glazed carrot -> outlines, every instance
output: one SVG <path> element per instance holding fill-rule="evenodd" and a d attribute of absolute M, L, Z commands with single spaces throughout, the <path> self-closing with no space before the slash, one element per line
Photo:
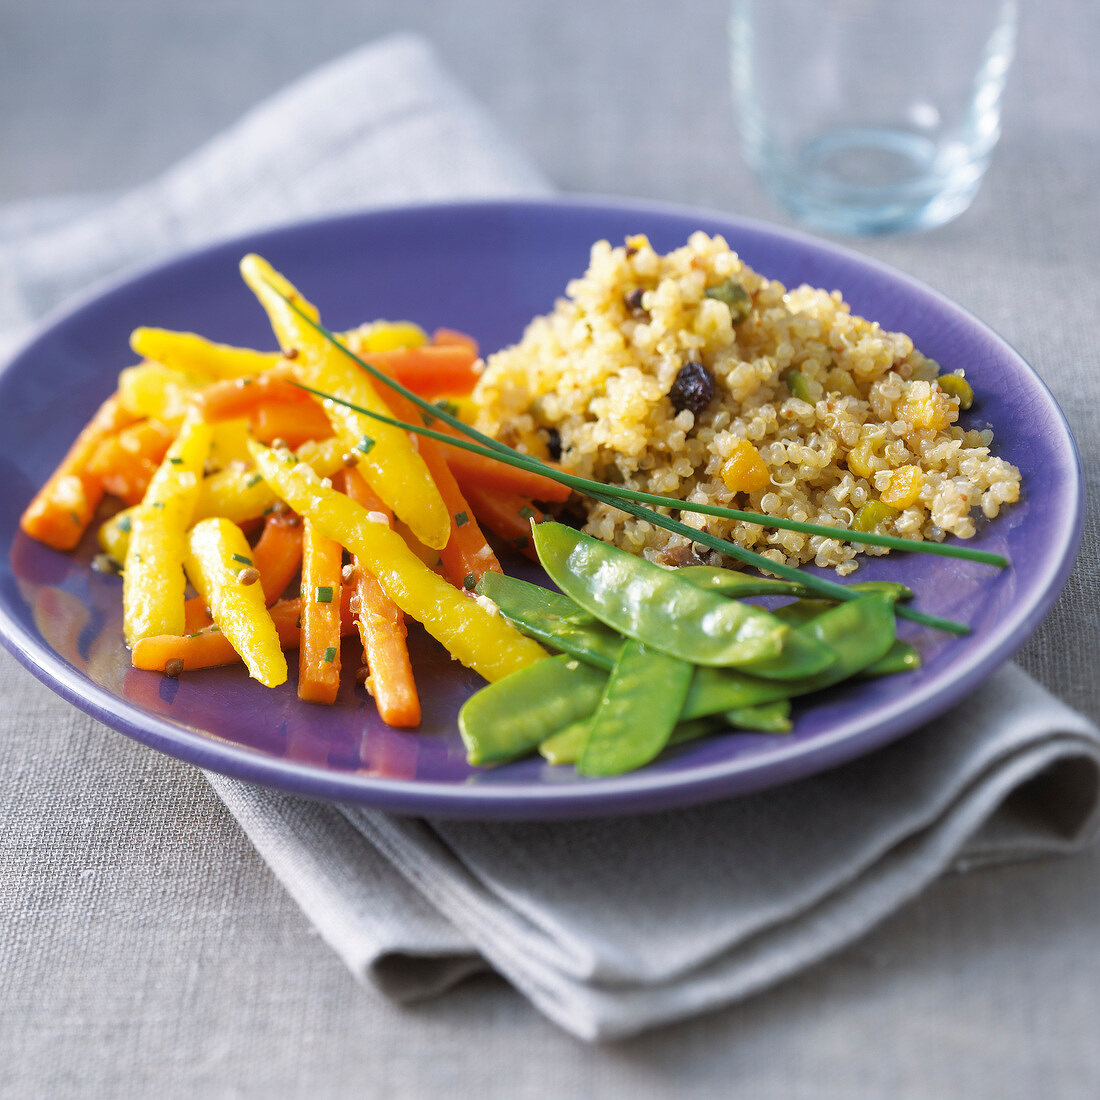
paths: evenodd
<path fill-rule="evenodd" d="M 340 680 L 340 615 L 342 548 L 338 543 L 322 535 L 310 521 L 303 523 L 301 581 L 301 637 L 299 653 L 298 697 L 306 701 L 328 704 L 335 702 Z"/>
<path fill-rule="evenodd" d="M 469 392 L 479 379 L 478 359 L 475 351 L 467 345 L 455 343 L 365 353 L 364 358 L 374 366 L 420 396 L 431 397 L 441 394 L 460 394 Z M 388 392 L 385 400 L 390 404 Z"/>
<path fill-rule="evenodd" d="M 239 663 L 242 659 L 218 628 L 209 627 L 184 635 L 160 635 L 139 640 L 132 649 L 132 666 L 143 670 L 164 672 L 171 661 L 180 660 L 184 666 L 176 671 L 192 670 Z M 277 601 L 269 610 L 283 648 L 297 648 L 300 642 L 299 620 L 301 611 L 301 600 L 296 598 Z M 351 609 L 352 591 L 350 587 L 344 590 L 341 605 L 341 635 L 346 636 L 356 632 L 356 624 Z"/>
<path fill-rule="evenodd" d="M 99 478 L 87 472 L 87 464 L 104 438 L 134 422 L 138 418 L 124 410 L 116 393 L 105 401 L 81 432 L 59 465 L 40 489 L 21 516 L 20 527 L 28 535 L 58 550 L 72 550 L 80 540 L 102 497 L 103 488 Z"/>
<path fill-rule="evenodd" d="M 444 327 L 440 327 L 433 333 L 431 343 L 436 346 L 462 346 L 468 348 L 476 358 L 479 353 L 479 345 L 475 338 L 465 333 Z"/>
<path fill-rule="evenodd" d="M 142 420 L 106 437 L 98 444 L 88 463 L 88 472 L 99 478 L 104 490 L 132 506 L 140 502 L 153 475 L 163 459 L 175 435 L 171 428 L 156 420 Z"/>
<path fill-rule="evenodd" d="M 307 441 L 331 438 L 334 433 L 330 422 L 320 404 L 311 398 L 306 402 L 272 402 L 261 404 L 254 409 L 250 418 L 250 426 L 253 437 L 268 444 L 277 439 L 283 439 L 290 448 L 295 449 Z"/>
<path fill-rule="evenodd" d="M 571 489 L 540 475 L 516 468 L 486 457 L 442 444 L 447 463 L 463 491 L 468 496 L 470 489 L 476 487 L 508 494 L 514 494 L 545 502 L 564 502 L 570 495 Z M 445 432 L 447 428 L 441 421 L 431 426 Z"/>
<path fill-rule="evenodd" d="M 404 615 L 383 590 L 377 580 L 353 555 L 354 598 L 353 604 L 369 676 L 367 686 L 375 700 L 379 715 L 387 725 L 411 729 L 420 723 L 421 709 L 407 647 Z M 392 516 L 357 470 L 347 470 L 344 474 L 344 490 L 350 498 L 370 511 L 379 513 L 392 523 Z"/>
<path fill-rule="evenodd" d="M 281 597 L 296 574 L 302 561 L 303 525 L 299 516 L 293 514 L 272 512 L 266 518 L 261 536 L 252 549 L 253 564 L 260 574 L 260 580 L 266 603 L 271 606 Z"/>
<path fill-rule="evenodd" d="M 204 419 L 208 421 L 222 420 L 249 415 L 258 405 L 271 401 L 302 404 L 312 401 L 312 397 L 291 383 L 287 370 L 276 368 L 266 373 L 216 382 L 204 387 L 194 395 L 194 400 Z"/>
<path fill-rule="evenodd" d="M 539 561 L 530 538 L 531 522 L 540 523 L 546 516 L 528 499 L 515 494 L 503 494 L 480 486 L 466 485 L 466 497 L 478 518 L 488 529 L 534 561 Z"/>
<path fill-rule="evenodd" d="M 186 600 L 184 606 L 184 635 L 203 630 L 213 624 L 204 599 L 196 595 Z"/>
<path fill-rule="evenodd" d="M 419 437 L 418 448 L 449 511 L 450 517 L 450 534 L 446 546 L 439 551 L 445 575 L 456 587 L 472 590 L 485 572 L 502 570 L 454 476 L 449 469 L 444 452 L 447 446 L 427 437 Z M 389 394 L 389 402 L 396 416 L 410 423 L 417 423 L 420 414 L 414 405 L 400 394 Z"/>

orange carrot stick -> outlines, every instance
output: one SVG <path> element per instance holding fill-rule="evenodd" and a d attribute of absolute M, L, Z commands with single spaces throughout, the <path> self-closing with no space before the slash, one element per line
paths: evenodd
<path fill-rule="evenodd" d="M 224 635 L 216 628 L 209 628 L 183 636 L 168 635 L 147 637 L 135 643 L 131 653 L 133 667 L 143 670 L 165 672 L 171 661 L 178 660 L 183 663 L 173 671 L 178 672 L 240 663 L 241 659 Z M 301 600 L 296 598 L 277 601 L 269 610 L 283 648 L 294 648 L 300 645 L 300 626 Z M 356 624 L 351 609 L 352 590 L 348 588 L 342 593 L 341 608 L 341 635 L 346 636 L 356 632 Z"/>
<path fill-rule="evenodd" d="M 79 542 L 103 495 L 103 487 L 99 478 L 87 471 L 87 464 L 101 441 L 108 435 L 133 423 L 137 417 L 123 409 L 117 394 L 107 399 L 80 433 L 61 462 L 32 500 L 20 518 L 20 527 L 26 534 L 60 550 L 72 550 Z"/>
<path fill-rule="evenodd" d="M 250 429 L 253 436 L 268 445 L 275 439 L 283 439 L 292 450 L 308 440 L 327 439 L 334 434 L 331 424 L 320 404 L 311 398 L 308 402 L 268 402 L 256 406 L 250 415 Z"/>
<path fill-rule="evenodd" d="M 535 562 L 539 561 L 530 537 L 531 522 L 540 523 L 545 516 L 529 499 L 515 494 L 502 494 L 480 486 L 468 485 L 465 490 L 467 499 L 478 518 L 488 529 Z"/>
<path fill-rule="evenodd" d="M 375 700 L 380 718 L 391 727 L 410 728 L 420 725 L 421 708 L 408 653 L 404 615 L 385 593 L 376 579 L 353 557 L 354 597 L 352 605 L 356 617 L 369 675 L 367 686 Z M 344 472 L 344 490 L 353 500 L 372 511 L 382 512 L 392 524 L 392 516 L 359 473 L 353 469 Z"/>
<path fill-rule="evenodd" d="M 88 461 L 87 471 L 98 478 L 105 491 L 120 498 L 128 505 L 139 503 L 142 499 L 150 481 L 174 438 L 174 433 L 167 425 L 155 420 L 142 420 L 102 439 Z"/>
<path fill-rule="evenodd" d="M 231 419 L 249 415 L 258 405 L 271 401 L 303 404 L 313 400 L 309 395 L 289 381 L 289 375 L 284 369 L 274 369 L 258 375 L 215 382 L 198 391 L 193 398 L 201 412 L 204 419 L 208 421 Z"/>
<path fill-rule="evenodd" d="M 570 489 L 542 475 L 513 467 L 493 459 L 441 443 L 446 461 L 467 498 L 471 488 L 478 487 L 498 491 L 506 495 L 513 494 L 540 501 L 560 503 L 566 501 L 572 493 Z M 431 427 L 454 435 L 448 427 L 439 421 Z"/>
<path fill-rule="evenodd" d="M 266 518 L 262 534 L 252 549 L 253 564 L 259 572 L 266 603 L 270 606 L 281 597 L 297 573 L 302 560 L 303 526 L 301 518 L 291 513 L 283 514 L 272 512 Z"/>
<path fill-rule="evenodd" d="M 338 543 L 322 535 L 309 520 L 303 520 L 302 553 L 301 639 L 299 653 L 298 697 L 305 701 L 327 704 L 335 703 L 340 681 L 340 617 L 342 549 Z"/>
<path fill-rule="evenodd" d="M 420 396 L 431 397 L 441 394 L 464 394 L 471 390 L 479 378 L 477 353 L 466 344 L 436 344 L 365 353 L 362 358 Z M 389 391 L 383 394 L 389 404 Z"/>
<path fill-rule="evenodd" d="M 448 467 L 444 453 L 446 446 L 426 437 L 418 437 L 418 449 L 448 509 L 450 516 L 450 533 L 447 544 L 439 553 L 446 577 L 457 587 L 472 590 L 486 571 L 503 572 L 455 478 Z M 421 414 L 410 401 L 397 393 L 389 395 L 389 401 L 396 417 L 415 424 Z"/>
<path fill-rule="evenodd" d="M 185 635 L 204 630 L 212 624 L 212 620 L 205 602 L 201 596 L 193 596 L 185 601 L 184 608 L 184 627 Z"/>
<path fill-rule="evenodd" d="M 457 330 L 442 327 L 435 330 L 432 337 L 431 344 L 437 346 L 462 346 L 468 348 L 476 358 L 479 353 L 479 346 L 477 340 L 473 337 Z"/>

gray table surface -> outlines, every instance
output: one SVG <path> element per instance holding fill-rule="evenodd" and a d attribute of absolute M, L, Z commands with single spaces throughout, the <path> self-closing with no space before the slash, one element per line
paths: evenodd
<path fill-rule="evenodd" d="M 1100 1093 L 1100 852 L 945 879 L 852 949 L 779 988 L 741 1005 L 622 1044 L 585 1048 L 546 1023 L 502 982 L 486 976 L 429 1005 L 403 1010 L 358 987 L 307 924 L 196 771 L 128 741 L 64 706 L 4 655 L 0 671 L 0 1096 L 429 1096 L 1076 1097 Z M 396 29 L 417 30 L 433 40 L 448 65 L 560 188 L 693 203 L 784 222 L 739 159 L 726 75 L 723 0 L 697 0 L 650 15 L 637 3 L 514 5 L 504 0 L 375 0 L 371 3 L 227 0 L 161 1 L 0 0 L 0 201 L 132 185 L 164 167 L 286 81 L 352 46 Z M 863 242 L 859 247 L 953 296 L 1005 335 L 1048 379 L 1082 439 L 1100 434 L 1095 321 L 1100 301 L 1100 76 L 1100 8 L 1086 0 L 1059 0 L 1027 7 L 997 160 L 975 204 L 957 223 L 925 235 Z M 1098 718 L 1096 467 L 1086 561 L 1021 663 L 1072 704 Z M 71 799 L 27 813 L 44 760 L 72 777 Z M 110 890 L 96 868 L 112 867 Z"/>

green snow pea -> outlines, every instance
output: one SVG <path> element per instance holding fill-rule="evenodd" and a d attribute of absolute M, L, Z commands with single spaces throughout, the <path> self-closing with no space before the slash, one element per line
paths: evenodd
<path fill-rule="evenodd" d="M 781 652 L 788 628 L 762 609 L 707 592 L 661 567 L 550 520 L 533 528 L 534 543 L 544 569 L 561 590 L 605 624 L 668 655 L 699 665 L 748 667 L 775 657 Z"/>
<path fill-rule="evenodd" d="M 583 749 L 577 763 L 577 770 L 581 775 L 596 776 L 615 775 L 641 767 L 653 760 L 665 747 L 676 724 L 693 674 L 693 667 L 688 663 L 651 649 L 637 641 L 629 640 L 623 645 L 619 658 L 608 679 L 604 693 L 590 722 Z"/>
<path fill-rule="evenodd" d="M 476 591 L 494 602 L 504 616 L 527 634 L 558 650 L 572 655 L 600 668 L 611 670 L 617 659 L 624 640 L 623 636 L 601 623 L 567 596 L 501 573 L 486 572 L 477 584 Z"/>
<path fill-rule="evenodd" d="M 786 699 L 753 707 L 735 708 L 723 714 L 678 721 L 668 740 L 669 746 L 687 743 L 732 726 L 738 729 L 780 733 L 790 731 L 790 703 Z M 550 764 L 576 763 L 588 737 L 590 719 L 584 719 L 569 725 L 540 744 L 539 752 Z"/>
<path fill-rule="evenodd" d="M 538 661 L 484 688 L 469 698 L 459 711 L 458 724 L 470 764 L 480 765 L 509 760 L 529 752 L 550 735 L 572 722 L 590 716 L 602 697 L 607 679 L 605 673 L 569 656 L 562 655 Z"/>
<path fill-rule="evenodd" d="M 920 668 L 922 663 L 918 651 L 911 645 L 899 639 L 895 639 L 894 643 L 884 656 L 861 670 L 859 675 L 864 678 L 875 678 L 913 670 Z"/>
<path fill-rule="evenodd" d="M 718 592 L 734 598 L 771 595 L 788 595 L 794 597 L 810 597 L 814 592 L 801 583 L 760 576 L 725 568 L 700 565 L 683 567 L 675 570 L 678 575 L 710 591 Z M 854 582 L 850 587 L 854 590 L 868 594 L 873 592 L 896 593 L 895 598 L 900 601 L 912 598 L 913 592 L 909 587 L 899 583 L 883 581 Z"/>
<path fill-rule="evenodd" d="M 806 625 L 822 643 L 830 647 L 837 661 L 821 672 L 794 682 L 766 682 L 733 670 L 698 669 L 681 713 L 683 718 L 693 718 L 807 694 L 839 683 L 882 658 L 890 649 L 894 641 L 896 624 L 892 600 L 881 594 L 871 594 L 835 606 L 819 615 Z"/>
<path fill-rule="evenodd" d="M 723 713 L 723 717 L 730 726 L 738 729 L 760 731 L 772 733 L 783 733 L 791 731 L 790 701 L 785 699 L 771 703 L 750 707 L 733 708 Z"/>

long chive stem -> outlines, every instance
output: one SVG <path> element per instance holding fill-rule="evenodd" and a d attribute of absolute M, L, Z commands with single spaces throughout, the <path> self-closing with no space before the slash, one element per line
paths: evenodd
<path fill-rule="evenodd" d="M 333 401 L 378 421 L 484 456 L 497 457 L 520 469 L 543 474 L 592 498 L 670 531 L 701 543 L 754 567 L 803 584 L 833 599 L 848 600 L 859 596 L 844 585 L 804 572 L 799 568 L 776 562 L 766 556 L 683 523 L 644 506 L 617 486 L 608 486 L 561 471 L 510 449 L 506 459 L 499 452 L 441 432 L 380 414 L 303 384 L 294 383 L 300 388 L 322 399 Z M 955 634 L 964 634 L 969 631 L 965 625 L 919 612 L 899 605 L 895 610 L 899 617 Z M 655 498 L 669 503 L 668 498 Z"/>
<path fill-rule="evenodd" d="M 796 581 L 836 600 L 851 600 L 858 595 L 845 586 L 805 572 L 688 525 L 643 505 L 649 504 L 735 519 L 760 525 L 822 535 L 826 537 L 961 558 L 1003 567 L 1009 563 L 1002 556 L 967 548 L 808 524 L 708 505 L 700 505 L 606 485 L 569 474 L 531 456 L 524 455 L 469 426 L 443 408 L 430 403 L 352 352 L 334 333 L 312 318 L 272 284 L 268 284 L 301 319 L 385 386 L 400 393 L 429 416 L 439 419 L 467 437 L 467 441 L 379 414 L 334 396 L 296 382 L 301 388 L 321 398 L 341 404 L 376 420 L 526 469 L 570 486 L 598 501 L 700 543 L 765 572 Z M 968 634 L 966 625 L 920 612 L 900 604 L 894 608 L 898 617 L 955 634 Z"/>
<path fill-rule="evenodd" d="M 601 483 L 572 474 L 501 444 L 491 449 L 438 431 L 377 413 L 302 383 L 292 382 L 295 386 L 319 398 L 335 402 L 376 420 L 485 457 L 495 458 L 515 467 L 539 474 L 589 496 L 596 489 L 603 495 L 640 504 L 669 508 L 835 539 L 968 560 L 1003 567 L 1007 565 L 1007 560 L 999 555 L 971 548 L 872 533 L 854 532 L 844 529 L 682 500 Z M 434 418 L 440 411 L 437 406 L 426 405 L 434 411 L 429 415 Z"/>

